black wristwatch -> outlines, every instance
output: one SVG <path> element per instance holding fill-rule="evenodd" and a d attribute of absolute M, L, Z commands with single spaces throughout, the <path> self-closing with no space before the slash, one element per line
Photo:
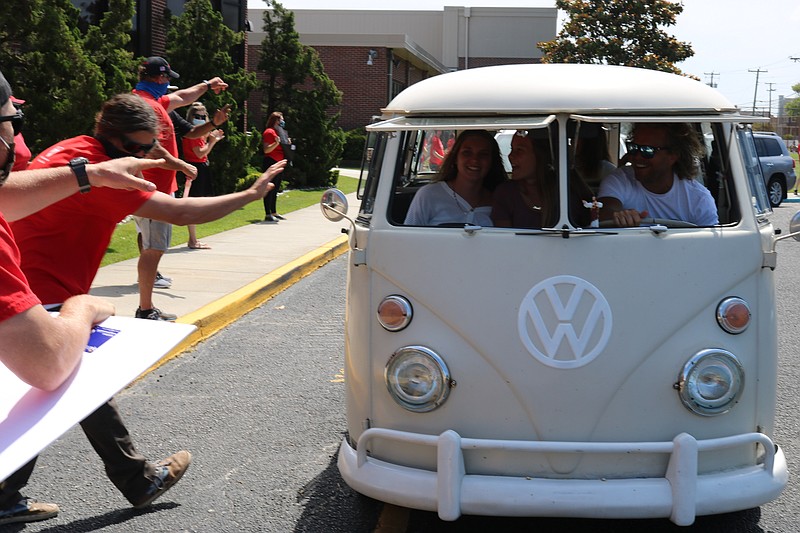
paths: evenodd
<path fill-rule="evenodd" d="M 85 166 L 89 163 L 88 159 L 84 157 L 78 157 L 69 161 L 69 165 L 76 177 L 78 184 L 80 193 L 84 194 L 89 192 L 91 188 Z"/>

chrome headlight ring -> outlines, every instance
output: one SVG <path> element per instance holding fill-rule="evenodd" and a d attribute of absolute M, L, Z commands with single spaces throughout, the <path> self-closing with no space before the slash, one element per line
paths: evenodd
<path fill-rule="evenodd" d="M 676 385 L 681 402 L 691 411 L 702 416 L 714 416 L 726 413 L 737 403 L 744 386 L 745 377 L 742 365 L 732 353 L 721 349 L 708 349 L 697 353 L 684 365 Z"/>
<path fill-rule="evenodd" d="M 428 348 L 421 346 L 406 346 L 393 353 L 386 365 L 384 376 L 388 390 L 392 398 L 401 406 L 409 411 L 422 413 L 431 411 L 441 406 L 445 402 L 454 383 L 446 364 L 440 356 Z"/>

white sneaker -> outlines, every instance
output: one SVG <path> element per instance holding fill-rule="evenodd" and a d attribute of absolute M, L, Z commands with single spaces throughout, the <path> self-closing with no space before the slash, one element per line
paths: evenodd
<path fill-rule="evenodd" d="M 171 278 L 164 277 L 159 274 L 157 274 L 154 284 L 154 288 L 170 288 L 172 284 Z"/>

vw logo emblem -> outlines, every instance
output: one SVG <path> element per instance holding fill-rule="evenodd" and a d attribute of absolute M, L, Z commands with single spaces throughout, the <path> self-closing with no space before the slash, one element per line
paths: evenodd
<path fill-rule="evenodd" d="M 544 364 L 556 368 L 570 369 L 586 365 L 598 356 L 606 347 L 612 330 L 612 314 L 609 304 L 601 292 L 589 282 L 575 276 L 563 275 L 544 280 L 533 287 L 522 300 L 518 317 L 518 329 L 522 343 L 535 358 Z"/>

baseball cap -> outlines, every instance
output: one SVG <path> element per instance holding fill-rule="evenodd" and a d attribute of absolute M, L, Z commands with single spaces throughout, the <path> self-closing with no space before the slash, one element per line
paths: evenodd
<path fill-rule="evenodd" d="M 172 78 L 180 78 L 179 74 L 173 71 L 170 67 L 169 63 L 163 58 L 157 56 L 153 56 L 146 59 L 142 64 L 145 73 L 149 76 L 157 76 L 160 74 L 166 74 Z"/>
<path fill-rule="evenodd" d="M 15 97 L 16 96 L 11 95 L 10 98 L 10 99 L 13 104 L 20 105 L 25 104 L 25 100 L 20 99 Z"/>

